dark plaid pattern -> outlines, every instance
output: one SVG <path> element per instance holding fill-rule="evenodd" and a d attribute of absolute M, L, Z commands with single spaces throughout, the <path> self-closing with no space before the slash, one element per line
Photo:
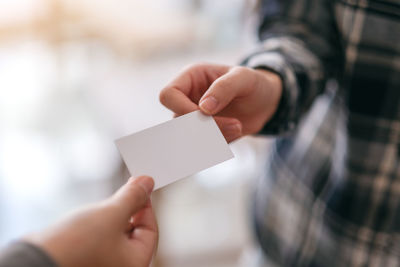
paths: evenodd
<path fill-rule="evenodd" d="M 268 258 L 279 266 L 400 266 L 400 34 L 400 0 L 266 0 L 261 2 L 261 21 L 259 34 L 262 41 L 261 48 L 246 59 L 243 64 L 251 67 L 269 69 L 282 76 L 284 87 L 283 97 L 275 117 L 265 126 L 263 133 L 278 135 L 268 161 L 266 176 L 260 179 L 254 203 L 255 227 L 261 246 Z"/>

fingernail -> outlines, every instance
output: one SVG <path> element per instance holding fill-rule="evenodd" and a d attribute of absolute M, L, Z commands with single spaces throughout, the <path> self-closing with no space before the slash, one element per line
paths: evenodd
<path fill-rule="evenodd" d="M 217 107 L 218 106 L 218 102 L 216 98 L 212 96 L 209 96 L 200 102 L 199 106 L 205 111 L 209 113 L 212 113 Z"/>
<path fill-rule="evenodd" d="M 154 186 L 154 182 L 152 178 L 150 177 L 145 176 L 141 176 L 136 179 L 135 182 L 136 183 L 140 186 L 149 194 L 153 191 Z"/>

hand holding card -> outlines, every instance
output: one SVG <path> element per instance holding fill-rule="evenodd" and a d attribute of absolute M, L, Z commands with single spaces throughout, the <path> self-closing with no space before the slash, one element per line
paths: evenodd
<path fill-rule="evenodd" d="M 150 128 L 116 140 L 116 144 L 132 176 L 147 175 L 153 177 L 155 182 L 155 189 L 158 189 L 180 179 L 210 167 L 234 157 L 233 154 L 213 118 L 205 115 L 198 110 L 188 114 Z"/>

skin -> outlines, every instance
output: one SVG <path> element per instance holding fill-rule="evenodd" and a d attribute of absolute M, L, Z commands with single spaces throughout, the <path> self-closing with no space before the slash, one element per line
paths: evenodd
<path fill-rule="evenodd" d="M 271 118 L 277 109 L 282 93 L 282 82 L 280 77 L 276 74 L 269 71 L 244 67 L 202 63 L 190 66 L 186 68 L 161 91 L 160 96 L 160 102 L 178 116 L 200 109 L 205 114 L 214 116 L 219 127 L 228 142 L 232 142 L 244 135 L 258 133 Z"/>
<path fill-rule="evenodd" d="M 87 267 L 91 266 L 102 267 L 140 267 L 149 266 L 157 246 L 158 232 L 157 225 L 149 198 L 154 186 L 152 178 L 143 176 L 135 179 L 131 178 L 121 189 L 108 199 L 77 211 L 47 230 L 27 237 L 26 240 L 42 248 L 62 267 Z"/>
<path fill-rule="evenodd" d="M 108 199 L 78 211 L 63 220 L 54 226 L 42 232 L 29 236 L 26 240 L 42 248 L 62 267 L 87 267 L 91 266 L 104 267 L 118 266 L 123 267 L 140 267 L 149 266 L 157 246 L 158 232 L 155 218 L 149 198 L 154 186 L 153 180 L 149 177 L 142 176 L 135 179 L 131 178 L 118 192 Z M 210 64 L 194 64 L 186 68 L 160 92 L 160 102 L 179 116 L 199 109 L 207 115 L 213 115 L 228 143 L 244 135 L 257 133 L 274 114 L 278 106 L 282 92 L 282 82 L 279 76 L 271 72 L 263 70 L 256 70 L 244 67 Z"/>

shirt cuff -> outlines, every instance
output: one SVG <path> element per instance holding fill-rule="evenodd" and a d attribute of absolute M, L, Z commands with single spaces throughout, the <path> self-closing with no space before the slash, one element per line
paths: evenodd
<path fill-rule="evenodd" d="M 296 124 L 297 104 L 299 92 L 296 76 L 290 65 L 288 64 L 283 56 L 277 52 L 269 51 L 267 52 L 259 52 L 252 55 L 243 61 L 241 65 L 256 69 L 263 69 L 274 72 L 280 76 L 282 80 L 282 96 L 276 112 L 271 119 L 265 125 L 259 134 L 272 135 L 283 135 L 291 133 L 295 128 Z"/>
<path fill-rule="evenodd" d="M 57 267 L 57 265 L 49 255 L 45 251 L 38 247 L 34 245 L 23 241 L 19 241 L 21 242 L 16 242 L 10 245 L 0 252 L 0 267 Z"/>

